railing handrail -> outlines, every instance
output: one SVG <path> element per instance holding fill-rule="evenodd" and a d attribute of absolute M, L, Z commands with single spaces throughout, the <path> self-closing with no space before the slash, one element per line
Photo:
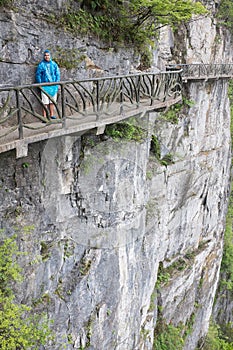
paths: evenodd
<path fill-rule="evenodd" d="M 202 66 L 200 67 L 223 66 L 232 66 L 233 69 L 233 63 L 215 63 L 211 64 L 201 63 L 192 63 L 190 64 L 179 63 L 175 64 L 170 64 L 166 66 L 166 70 L 162 71 L 152 71 L 132 73 L 123 75 L 119 75 L 107 76 L 92 78 L 81 79 L 69 80 L 65 80 L 57 82 L 47 83 L 36 83 L 20 85 L 3 85 L 2 88 L 0 83 L 0 92 L 5 91 L 35 87 L 49 86 L 65 84 L 74 83 L 79 83 L 99 81 L 103 80 L 107 80 L 127 78 L 139 76 L 158 75 L 165 74 L 174 73 L 174 70 L 170 70 L 168 69 L 176 68 L 175 72 L 178 73 L 182 73 L 184 67 L 188 68 L 189 67 L 195 67 Z M 233 73 L 232 71 L 232 75 L 233 77 Z"/>
<path fill-rule="evenodd" d="M 209 66 L 214 65 L 212 66 L 219 65 L 221 66 L 226 65 L 232 65 L 233 67 L 233 63 L 211 63 L 213 64 L 201 63 L 196 62 L 188 64 L 179 63 L 175 64 L 171 64 L 167 65 L 167 67 L 172 66 L 185 66 L 200 65 Z"/>
<path fill-rule="evenodd" d="M 231 63 L 219 63 L 207 64 L 203 63 L 181 64 L 171 64 L 167 66 L 167 70 L 171 70 L 175 71 L 179 69 L 183 70 L 182 71 L 182 77 L 183 81 L 193 80 L 214 79 L 224 78 L 224 79 L 233 77 L 233 63 L 229 62 Z"/>
<path fill-rule="evenodd" d="M 155 72 L 151 71 L 139 73 L 130 74 L 122 75 L 107 76 L 92 78 L 81 79 L 71 80 L 63 80 L 56 82 L 40 83 L 36 83 L 20 85 L 16 85 L 16 86 L 12 85 L 8 86 L 9 85 L 4 85 L 2 88 L 0 83 L 0 92 L 3 91 L 7 91 L 19 89 L 23 89 L 33 87 L 51 86 L 58 85 L 76 83 L 82 83 L 98 81 L 105 80 L 111 80 L 127 78 L 140 76 L 157 75 L 165 74 L 167 75 L 173 73 L 181 73 L 182 69 L 179 70 L 173 71 L 162 71 L 158 72 L 158 71 Z"/>

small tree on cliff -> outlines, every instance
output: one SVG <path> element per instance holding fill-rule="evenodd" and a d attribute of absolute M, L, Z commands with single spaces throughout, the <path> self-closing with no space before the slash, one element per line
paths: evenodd
<path fill-rule="evenodd" d="M 189 21 L 193 15 L 205 15 L 207 11 L 201 2 L 189 0 L 133 0 L 129 1 L 117 0 L 90 0 L 81 2 L 79 10 L 72 12 L 72 6 L 66 14 L 62 16 L 61 23 L 65 27 L 83 34 L 94 33 L 99 39 L 104 40 L 111 44 L 114 42 L 130 42 L 135 47 L 139 47 L 156 35 L 156 33 L 161 26 L 166 25 L 176 26 L 183 22 Z"/>
<path fill-rule="evenodd" d="M 31 308 L 23 304 L 17 304 L 15 301 L 15 296 L 12 287 L 12 283 L 22 281 L 21 270 L 17 262 L 17 257 L 20 253 L 18 250 L 14 237 L 12 238 L 8 238 L 0 242 L 0 350 L 9 350 L 32 349 L 39 349 L 39 346 L 45 344 L 50 336 L 47 320 L 45 319 L 41 323 L 42 315 L 31 315 Z"/>
<path fill-rule="evenodd" d="M 132 0 L 130 3 L 131 12 L 136 21 L 134 24 L 135 28 L 140 27 L 147 25 L 148 29 L 152 28 L 155 30 L 162 25 L 167 25 L 176 26 L 182 22 L 186 22 L 190 20 L 193 15 L 202 15 L 207 13 L 207 11 L 203 5 L 199 2 L 194 2 L 191 0 Z"/>

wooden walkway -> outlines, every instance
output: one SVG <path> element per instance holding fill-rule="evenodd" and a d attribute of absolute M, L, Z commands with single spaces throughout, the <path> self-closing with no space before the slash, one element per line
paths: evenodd
<path fill-rule="evenodd" d="M 233 64 L 216 64 L 212 65 L 195 64 L 191 65 L 176 65 L 168 66 L 166 72 L 156 73 L 150 72 L 132 75 L 108 77 L 75 81 L 66 81 L 57 83 L 35 84 L 21 86 L 0 88 L 0 153 L 16 149 L 16 158 L 27 157 L 29 144 L 52 138 L 68 135 L 80 135 L 92 129 L 98 134 L 103 133 L 106 125 L 119 122 L 133 116 L 141 117 L 150 111 L 155 111 L 176 104 L 182 100 L 183 83 L 190 81 L 206 81 L 212 79 L 231 79 L 233 75 Z M 41 112 L 43 106 L 40 97 L 40 92 L 44 85 L 59 85 L 61 91 L 59 100 L 55 105 L 57 119 L 45 122 Z"/>
<path fill-rule="evenodd" d="M 52 138 L 68 135 L 81 135 L 90 130 L 95 129 L 96 134 L 103 134 L 106 125 L 119 122 L 133 116 L 143 117 L 148 111 L 153 111 L 170 106 L 181 101 L 181 95 L 173 99 L 173 98 L 164 102 L 158 102 L 152 106 L 148 106 L 146 102 L 140 104 L 140 107 L 134 108 L 130 105 L 126 105 L 122 113 L 116 113 L 113 105 L 108 114 L 102 114 L 101 120 L 97 120 L 96 115 L 87 112 L 86 116 L 81 116 L 77 113 L 72 115 L 71 118 L 67 118 L 65 127 L 64 128 L 61 119 L 53 120 L 49 123 L 45 124 L 41 122 L 30 123 L 25 125 L 24 136 L 21 140 L 18 137 L 18 131 L 17 129 L 12 132 L 8 133 L 11 128 L 8 127 L 0 129 L 0 153 L 6 152 L 13 149 L 16 149 L 16 158 L 26 157 L 28 153 L 28 145 L 37 142 Z"/>
<path fill-rule="evenodd" d="M 72 81 L 55 83 L 60 86 L 60 95 L 57 103 L 55 103 L 55 108 L 57 119 L 47 121 L 41 114 L 43 106 L 40 97 L 40 90 L 45 85 L 55 85 L 54 83 L 40 84 L 35 84 L 24 86 L 4 88 L 0 89 L 0 98 L 2 93 L 5 98 L 2 108 L 0 106 L 0 153 L 16 149 L 16 157 L 18 158 L 27 156 L 29 144 L 56 137 L 68 135 L 80 135 L 92 129 L 96 129 L 97 134 L 103 133 L 106 125 L 119 122 L 133 116 L 144 116 L 146 112 L 168 107 L 182 100 L 181 92 L 182 84 L 180 73 L 176 71 L 171 73 L 167 72 L 159 74 L 151 73 L 90 79 L 82 81 Z"/>

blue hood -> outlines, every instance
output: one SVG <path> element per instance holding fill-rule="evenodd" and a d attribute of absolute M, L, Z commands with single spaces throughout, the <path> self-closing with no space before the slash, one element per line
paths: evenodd
<path fill-rule="evenodd" d="M 50 61 L 52 61 L 52 57 L 51 52 L 47 49 L 46 49 L 43 54 L 43 61 L 47 63 L 48 63 L 44 58 L 45 53 L 49 53 L 50 55 Z"/>

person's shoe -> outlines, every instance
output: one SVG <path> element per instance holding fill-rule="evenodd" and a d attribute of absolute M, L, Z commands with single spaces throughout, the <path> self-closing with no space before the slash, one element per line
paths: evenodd
<path fill-rule="evenodd" d="M 56 119 L 56 116 L 52 116 L 49 118 L 53 119 Z"/>

